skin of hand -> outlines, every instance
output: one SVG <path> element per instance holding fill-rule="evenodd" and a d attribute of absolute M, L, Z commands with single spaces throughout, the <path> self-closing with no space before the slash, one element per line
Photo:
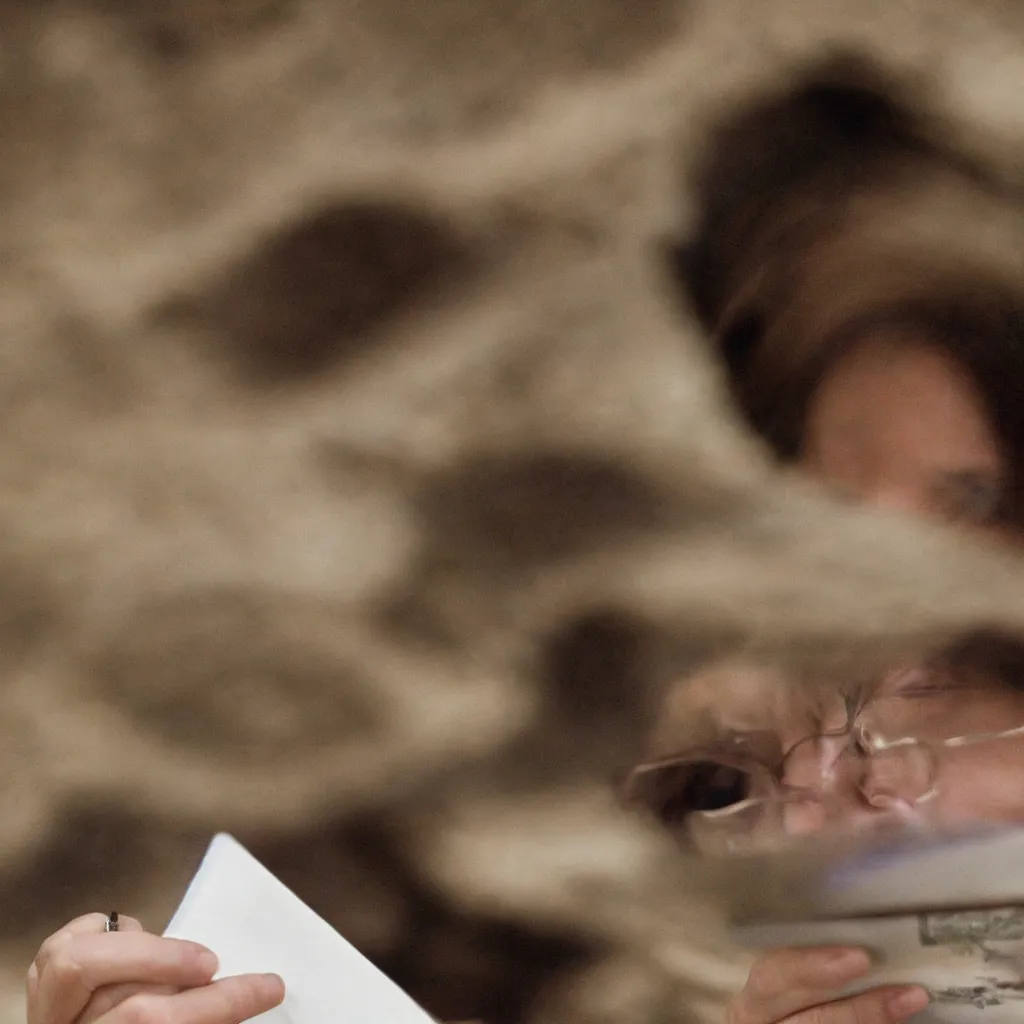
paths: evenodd
<path fill-rule="evenodd" d="M 726 1024 L 890 1024 L 897 1024 L 924 1009 L 930 1001 L 927 992 L 919 986 L 895 985 L 879 987 L 854 996 L 835 1000 L 836 993 L 868 973 L 872 966 L 868 953 L 860 948 L 777 949 L 762 954 L 754 963 L 745 986 L 727 1005 Z"/>
<path fill-rule="evenodd" d="M 90 914 L 70 922 L 43 943 L 27 973 L 27 1024 L 239 1024 L 282 1003 L 285 985 L 277 975 L 244 975 L 211 981 L 218 968 L 214 953 L 195 943 L 148 934 L 137 921 L 122 915 L 117 932 L 104 932 L 105 914 Z"/>

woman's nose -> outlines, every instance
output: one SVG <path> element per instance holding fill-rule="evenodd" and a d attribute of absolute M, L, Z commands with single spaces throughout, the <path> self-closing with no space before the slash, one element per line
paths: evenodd
<path fill-rule="evenodd" d="M 783 828 L 786 835 L 796 838 L 831 832 L 839 833 L 854 832 L 861 834 L 872 828 L 880 828 L 907 821 L 912 812 L 903 801 L 884 800 L 869 804 L 857 794 L 842 794 L 834 793 L 825 801 L 798 801 L 786 805 L 783 812 Z"/>
<path fill-rule="evenodd" d="M 787 789 L 819 794 L 831 788 L 836 780 L 836 770 L 848 742 L 846 734 L 834 736 L 824 735 L 809 737 L 793 746 L 786 756 L 782 780 Z"/>
<path fill-rule="evenodd" d="M 783 809 L 783 826 L 786 834 L 797 837 L 824 831 L 862 830 L 907 819 L 914 811 L 897 784 L 898 765 L 883 757 L 878 765 L 873 765 L 857 752 L 847 736 L 821 738 L 794 748 L 787 760 L 784 781 L 789 797 Z"/>
<path fill-rule="evenodd" d="M 864 502 L 877 509 L 905 516 L 920 517 L 934 514 L 927 495 L 908 482 L 882 484 L 871 489 L 863 495 Z"/>
<path fill-rule="evenodd" d="M 833 805 L 840 796 L 836 791 L 835 767 L 846 741 L 846 737 L 815 737 L 804 740 L 792 748 L 787 756 L 782 780 L 788 797 L 783 809 L 783 825 L 786 833 L 793 836 L 805 836 L 823 830 L 834 813 Z"/>

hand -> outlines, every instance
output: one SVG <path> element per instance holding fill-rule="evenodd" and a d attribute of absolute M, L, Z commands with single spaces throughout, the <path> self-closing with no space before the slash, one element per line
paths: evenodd
<path fill-rule="evenodd" d="M 214 953 L 195 943 L 147 934 L 137 921 L 121 916 L 118 932 L 104 933 L 105 914 L 91 914 L 74 920 L 43 942 L 27 974 L 27 1024 L 238 1024 L 281 1003 L 285 992 L 281 979 L 273 975 L 244 975 L 211 982 L 218 966 Z"/>
<path fill-rule="evenodd" d="M 841 999 L 834 999 L 835 993 L 871 971 L 870 958 L 864 950 L 849 948 L 819 948 L 815 949 L 782 949 L 766 952 L 755 961 L 743 990 L 729 1003 L 726 1012 L 726 1024 L 897 1024 L 925 1008 L 929 1001 L 927 992 L 919 986 L 897 985 L 884 986 Z"/>

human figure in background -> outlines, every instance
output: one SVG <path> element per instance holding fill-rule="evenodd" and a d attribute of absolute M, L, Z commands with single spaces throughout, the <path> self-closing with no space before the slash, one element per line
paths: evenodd
<path fill-rule="evenodd" d="M 843 499 L 948 525 L 984 541 L 1016 548 L 1024 521 L 1024 277 L 1019 259 L 1021 212 L 1015 199 L 950 148 L 883 74 L 864 63 L 841 58 L 824 62 L 801 81 L 734 114 L 712 140 L 696 179 L 703 212 L 693 239 L 673 253 L 678 282 L 718 348 L 738 410 L 779 462 Z M 823 830 L 859 830 L 894 823 L 953 826 L 979 821 L 1024 822 L 1024 647 L 1014 636 L 982 630 L 924 659 L 814 701 L 786 695 L 785 683 L 755 666 L 720 663 L 684 682 L 671 697 L 646 762 L 632 774 L 631 793 L 684 841 L 712 852 L 774 844 Z M 774 950 L 757 958 L 746 985 L 727 1007 L 729 1024 L 893 1024 L 925 1008 L 928 994 L 913 985 L 880 989 L 837 1001 L 834 994 L 870 970 L 868 954 L 858 949 Z"/>

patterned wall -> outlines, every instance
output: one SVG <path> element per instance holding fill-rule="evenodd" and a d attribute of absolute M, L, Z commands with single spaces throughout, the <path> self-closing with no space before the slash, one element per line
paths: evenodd
<path fill-rule="evenodd" d="M 635 754 L 661 684 L 707 655 L 738 646 L 833 658 L 986 616 L 1020 620 L 1024 582 L 1015 565 L 920 529 L 837 508 L 777 476 L 728 411 L 717 369 L 662 271 L 661 244 L 694 214 L 683 184 L 688 157 L 717 109 L 834 39 L 856 43 L 935 80 L 931 93 L 961 140 L 1010 180 L 1019 170 L 1024 12 L 1013 0 L 950 3 L 822 0 L 365 0 L 51 0 L 0 4 L 0 103 L 5 143 L 0 173 L 0 565 L 1 724 L 0 955 L 8 1020 L 20 1020 L 20 979 L 38 941 L 72 914 L 115 906 L 161 928 L 212 830 L 230 829 L 441 1018 L 484 1016 L 491 1024 L 679 1021 L 709 1009 L 739 976 L 684 877 L 650 869 L 667 851 L 614 809 L 605 782 Z M 971 235 L 957 222 L 953 248 Z"/>

